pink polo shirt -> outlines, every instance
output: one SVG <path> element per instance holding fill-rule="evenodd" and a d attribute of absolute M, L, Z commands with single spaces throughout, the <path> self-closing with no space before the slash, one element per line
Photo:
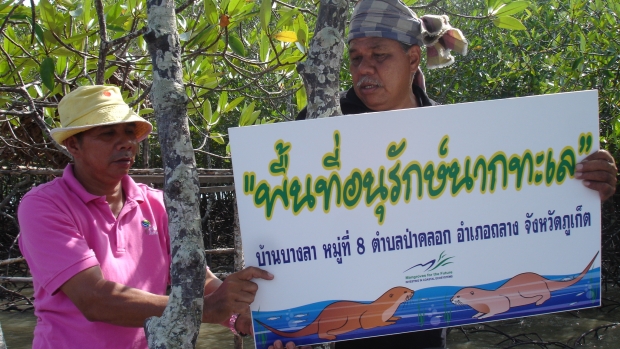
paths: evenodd
<path fill-rule="evenodd" d="M 21 233 L 19 241 L 20 248 L 29 265 L 33 278 L 37 323 L 34 333 L 33 349 L 84 348 L 147 348 L 144 329 L 122 327 L 99 322 L 89 322 L 65 294 L 59 289 L 62 285 L 79 272 L 99 264 L 105 279 L 160 295 L 165 294 L 169 278 L 170 261 L 168 223 L 162 192 L 134 182 L 128 175 L 121 180 L 126 199 L 125 204 L 117 218 L 112 214 L 105 197 L 89 194 L 74 176 L 72 165 L 67 165 L 62 177 L 32 189 L 22 200 L 18 212 Z"/>

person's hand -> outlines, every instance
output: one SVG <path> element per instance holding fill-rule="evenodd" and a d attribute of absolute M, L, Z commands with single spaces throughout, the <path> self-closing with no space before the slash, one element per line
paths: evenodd
<path fill-rule="evenodd" d="M 236 329 L 238 333 L 240 333 L 248 335 L 253 335 L 252 321 L 250 313 L 249 310 L 243 313 L 240 313 L 235 323 L 235 329 Z"/>
<path fill-rule="evenodd" d="M 232 274 L 228 276 L 220 286 L 213 292 L 205 296 L 204 300 L 202 322 L 213 323 L 222 323 L 236 313 L 246 313 L 249 311 L 248 307 L 254 300 L 258 285 L 250 280 L 257 278 L 261 278 L 267 280 L 273 279 L 273 275 L 267 271 L 254 267 L 250 267 Z"/>
<path fill-rule="evenodd" d="M 294 343 L 292 342 L 287 342 L 285 347 L 283 344 L 280 340 L 276 340 L 273 345 L 268 347 L 268 349 L 285 349 L 283 348 L 289 349 L 293 349 L 297 348 Z M 300 347 L 297 349 L 310 349 L 313 347 L 309 346 L 302 346 L 304 347 Z"/>
<path fill-rule="evenodd" d="M 602 201 L 606 200 L 614 194 L 616 189 L 617 175 L 617 168 L 614 159 L 609 152 L 603 150 L 599 150 L 592 154 L 591 154 L 579 163 L 576 167 L 575 178 L 583 180 L 583 184 L 587 187 L 598 192 Z"/>

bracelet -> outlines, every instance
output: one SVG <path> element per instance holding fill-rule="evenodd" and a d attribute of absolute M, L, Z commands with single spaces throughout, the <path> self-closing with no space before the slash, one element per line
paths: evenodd
<path fill-rule="evenodd" d="M 233 314 L 230 318 L 228 323 L 229 327 L 229 328 L 234 335 L 238 335 L 242 337 L 243 337 L 247 336 L 247 334 L 240 332 L 237 331 L 235 327 L 237 319 L 239 315 L 240 314 Z"/>

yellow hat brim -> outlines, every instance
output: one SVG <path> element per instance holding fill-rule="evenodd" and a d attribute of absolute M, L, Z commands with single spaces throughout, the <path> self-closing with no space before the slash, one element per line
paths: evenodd
<path fill-rule="evenodd" d="M 152 131 L 153 125 L 145 119 L 136 114 L 133 110 L 126 105 L 111 105 L 95 110 L 82 116 L 66 127 L 52 129 L 50 133 L 53 139 L 61 145 L 67 138 L 79 133 L 95 127 L 124 123 L 136 123 L 136 136 L 138 141 L 144 140 Z"/>

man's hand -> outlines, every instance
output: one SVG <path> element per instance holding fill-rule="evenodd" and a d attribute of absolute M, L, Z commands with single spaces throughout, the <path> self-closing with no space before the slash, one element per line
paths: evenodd
<path fill-rule="evenodd" d="M 598 192 L 602 201 L 604 201 L 611 197 L 615 192 L 617 179 L 617 168 L 614 159 L 609 152 L 603 150 L 599 150 L 592 154 L 591 154 L 579 163 L 576 167 L 575 178 L 583 180 L 583 184 L 587 187 Z"/>
<path fill-rule="evenodd" d="M 205 296 L 204 300 L 202 322 L 213 323 L 222 323 L 236 313 L 246 313 L 249 311 L 248 307 L 254 300 L 258 285 L 249 280 L 256 278 L 261 278 L 267 280 L 273 279 L 273 275 L 266 271 L 255 267 L 248 267 L 248 268 L 232 274 L 227 277 L 221 285 L 213 292 Z"/>
<path fill-rule="evenodd" d="M 290 349 L 295 349 L 297 348 L 293 342 L 287 342 L 285 347 L 283 344 L 280 340 L 276 340 L 274 343 L 274 345 L 268 347 L 268 349 L 285 349 L 283 348 Z M 310 349 L 313 347 L 309 346 L 302 346 L 304 347 L 299 347 L 299 349 Z"/>
<path fill-rule="evenodd" d="M 235 329 L 236 329 L 238 333 L 249 335 L 253 335 L 252 321 L 250 313 L 249 310 L 243 313 L 240 313 L 235 324 Z"/>

